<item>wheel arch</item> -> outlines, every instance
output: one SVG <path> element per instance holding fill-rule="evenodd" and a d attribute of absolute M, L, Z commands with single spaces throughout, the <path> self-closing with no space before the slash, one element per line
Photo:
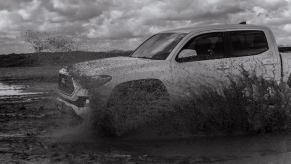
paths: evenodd
<path fill-rule="evenodd" d="M 162 81 L 158 79 L 151 78 L 149 79 L 142 79 L 126 81 L 119 84 L 114 87 L 113 88 L 110 94 L 108 101 L 110 101 L 110 100 L 117 92 L 125 90 L 131 87 L 136 87 L 140 88 L 147 87 L 147 88 L 151 87 L 153 89 L 159 88 L 167 94 L 169 94 L 166 86 Z"/>
<path fill-rule="evenodd" d="M 112 92 L 113 92 L 120 88 L 131 86 L 137 86 L 137 85 L 141 87 L 149 86 L 154 87 L 160 87 L 165 91 L 167 92 L 167 88 L 166 87 L 162 81 L 158 79 L 151 78 L 149 79 L 142 79 L 126 81 L 119 84 L 115 86 L 112 90 Z"/>

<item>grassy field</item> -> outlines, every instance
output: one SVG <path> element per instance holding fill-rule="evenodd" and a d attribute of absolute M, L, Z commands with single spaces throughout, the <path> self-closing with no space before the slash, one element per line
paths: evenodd
<path fill-rule="evenodd" d="M 53 66 L 60 66 L 67 65 L 79 62 L 97 59 L 110 57 L 121 56 L 127 56 L 129 55 L 131 51 L 122 51 L 100 52 L 91 52 L 75 51 L 73 52 L 53 52 L 55 53 L 48 52 L 36 53 L 22 54 L 18 54 L 0 55 L 0 67 L 20 67 Z"/>
<path fill-rule="evenodd" d="M 0 80 L 3 81 L 9 81 L 13 80 L 13 81 L 17 80 L 19 81 L 26 80 L 43 81 L 47 81 L 52 82 L 57 80 L 58 74 L 58 70 L 62 67 L 60 66 L 41 66 L 39 67 L 16 67 L 0 68 Z"/>

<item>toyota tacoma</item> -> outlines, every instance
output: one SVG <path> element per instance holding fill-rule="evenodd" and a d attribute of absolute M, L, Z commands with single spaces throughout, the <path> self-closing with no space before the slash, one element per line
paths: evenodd
<path fill-rule="evenodd" d="M 291 55 L 287 53 L 280 53 L 277 46 L 274 36 L 270 29 L 266 27 L 251 25 L 210 25 L 202 27 L 183 28 L 165 31 L 156 34 L 150 37 L 145 41 L 128 57 L 116 57 L 96 60 L 79 63 L 64 68 L 59 71 L 59 89 L 58 106 L 61 110 L 68 109 L 83 117 L 87 114 L 91 103 L 94 103 L 90 95 L 94 95 L 100 99 L 105 105 L 112 104 L 118 98 L 122 101 L 128 99 L 126 94 L 119 94 L 118 91 L 128 89 L 124 86 L 133 85 L 147 92 L 161 91 L 163 96 L 168 96 L 170 100 L 177 100 L 182 97 L 189 95 L 189 86 L 198 91 L 201 85 L 219 85 L 224 83 L 229 75 L 234 75 L 238 74 L 241 67 L 248 71 L 253 71 L 259 76 L 279 82 L 290 83 L 289 77 L 291 69 Z"/>

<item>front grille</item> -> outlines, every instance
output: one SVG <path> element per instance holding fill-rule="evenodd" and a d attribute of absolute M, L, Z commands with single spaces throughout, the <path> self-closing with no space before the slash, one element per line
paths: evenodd
<path fill-rule="evenodd" d="M 88 99 L 88 97 L 82 96 L 80 97 L 78 97 L 77 100 L 73 101 L 62 97 L 58 97 L 61 99 L 65 101 L 78 107 L 85 107 L 86 105 L 86 103 Z"/>
<path fill-rule="evenodd" d="M 66 94 L 72 94 L 74 90 L 74 87 L 72 79 L 70 76 L 62 74 L 59 74 L 58 84 L 58 88 Z"/>

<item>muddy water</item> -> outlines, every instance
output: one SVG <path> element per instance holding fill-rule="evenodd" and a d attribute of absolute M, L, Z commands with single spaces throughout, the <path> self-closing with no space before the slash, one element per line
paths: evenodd
<path fill-rule="evenodd" d="M 17 95 L 15 96 L 20 95 L 18 96 L 23 95 L 39 94 L 40 93 L 31 92 L 27 92 L 23 91 L 28 87 L 25 85 L 11 85 L 5 84 L 0 82 L 0 97 L 12 96 Z"/>
<path fill-rule="evenodd" d="M 291 146 L 291 135 L 266 135 L 264 136 L 259 136 L 221 137 L 197 137 L 185 139 L 179 139 L 173 140 L 144 142 L 132 143 L 123 145 L 123 146 L 127 145 L 129 150 L 137 150 L 148 155 L 153 156 L 169 159 L 184 160 L 189 161 L 189 163 L 201 162 L 202 163 L 259 163 L 291 163 L 291 152 L 290 154 Z"/>
<path fill-rule="evenodd" d="M 24 101 L 33 98 L 37 92 L 30 91 L 26 85 L 6 85 L 2 83 L 0 91 L 2 97 L 21 97 L 22 102 L 5 103 L 9 99 L 0 100 L 0 163 L 71 163 L 175 163 L 291 163 L 291 134 L 284 134 L 253 136 L 225 137 L 196 137 L 188 138 L 139 140 L 138 138 L 132 139 L 102 139 L 97 135 L 85 124 L 80 123 L 78 119 L 68 115 L 61 115 L 54 106 L 54 101 L 53 96 L 33 101 Z"/>

